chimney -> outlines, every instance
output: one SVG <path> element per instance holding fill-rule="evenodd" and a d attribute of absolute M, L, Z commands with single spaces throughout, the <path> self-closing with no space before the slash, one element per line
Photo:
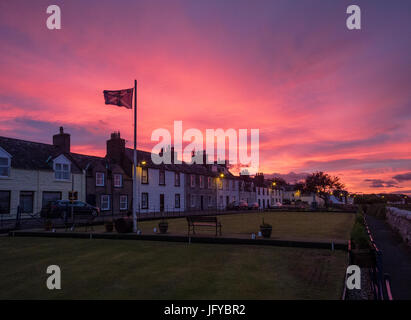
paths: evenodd
<path fill-rule="evenodd" d="M 107 157 L 110 159 L 114 160 L 115 163 L 121 164 L 124 158 L 125 150 L 125 140 L 120 137 L 120 131 L 111 133 L 111 135 L 110 140 L 107 140 Z"/>
<path fill-rule="evenodd" d="M 256 173 L 254 180 L 256 181 L 256 184 L 262 186 L 264 183 L 264 175 L 261 171 L 261 173 Z"/>
<path fill-rule="evenodd" d="M 63 127 L 60 127 L 60 132 L 57 134 L 53 135 L 53 145 L 58 147 L 62 151 L 66 153 L 70 153 L 70 134 L 66 133 L 64 133 Z"/>

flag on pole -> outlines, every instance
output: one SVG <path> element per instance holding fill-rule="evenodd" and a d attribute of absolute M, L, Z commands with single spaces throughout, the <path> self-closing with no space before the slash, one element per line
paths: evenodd
<path fill-rule="evenodd" d="M 132 101 L 134 88 L 129 88 L 131 89 L 115 90 L 105 90 L 103 91 L 105 102 L 105 104 L 109 104 L 113 105 L 122 106 L 128 109 L 132 109 Z"/>
<path fill-rule="evenodd" d="M 119 90 L 104 90 L 103 93 L 104 94 L 105 104 L 110 104 L 124 107 L 128 109 L 133 109 L 133 90 L 134 92 L 134 139 L 133 162 L 133 232 L 137 233 L 137 210 L 138 206 L 137 195 L 137 163 L 137 79 L 134 82 L 134 88 Z"/>

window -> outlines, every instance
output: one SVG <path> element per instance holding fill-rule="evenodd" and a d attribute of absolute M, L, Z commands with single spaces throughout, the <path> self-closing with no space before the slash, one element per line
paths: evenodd
<path fill-rule="evenodd" d="M 220 179 L 218 182 L 218 188 L 221 189 L 223 188 L 223 181 Z"/>
<path fill-rule="evenodd" d="M 123 185 L 122 174 L 114 174 L 114 187 L 122 187 Z"/>
<path fill-rule="evenodd" d="M 212 187 L 212 178 L 210 177 L 207 178 L 207 183 L 208 189 L 211 189 Z"/>
<path fill-rule="evenodd" d="M 180 194 L 175 194 L 175 208 L 180 208 Z"/>
<path fill-rule="evenodd" d="M 19 201 L 20 208 L 22 213 L 33 213 L 34 196 L 34 192 L 30 191 L 21 191 L 20 194 L 20 203 Z"/>
<path fill-rule="evenodd" d="M 195 175 L 190 175 L 190 179 L 191 185 L 190 183 L 191 187 L 195 187 Z"/>
<path fill-rule="evenodd" d="M 0 177 L 8 177 L 10 172 L 10 160 L 9 158 L 1 157 L 0 160 Z"/>
<path fill-rule="evenodd" d="M 0 214 L 10 214 L 10 198 L 11 192 L 9 191 L 0 191 Z"/>
<path fill-rule="evenodd" d="M 104 177 L 104 173 L 102 172 L 96 172 L 96 186 L 104 186 L 105 182 Z"/>
<path fill-rule="evenodd" d="M 191 207 L 195 207 L 195 197 L 196 196 L 192 195 L 190 196 L 191 206 Z"/>
<path fill-rule="evenodd" d="M 128 196 L 126 195 L 120 195 L 120 210 L 127 210 L 128 208 Z"/>
<path fill-rule="evenodd" d="M 180 185 L 180 174 L 179 172 L 175 172 L 175 186 L 179 187 Z"/>
<path fill-rule="evenodd" d="M 204 176 L 200 176 L 199 179 L 200 184 L 200 188 L 204 188 Z"/>
<path fill-rule="evenodd" d="M 61 192 L 54 192 L 44 191 L 42 195 L 42 207 L 46 207 L 50 202 L 54 201 L 61 200 L 62 196 Z"/>
<path fill-rule="evenodd" d="M 69 180 L 70 178 L 70 166 L 69 164 L 61 163 L 55 163 L 55 179 L 58 180 Z"/>
<path fill-rule="evenodd" d="M 148 184 L 148 168 L 142 168 L 142 176 L 141 183 L 144 184 Z"/>
<path fill-rule="evenodd" d="M 212 197 L 210 196 L 208 196 L 208 205 L 209 207 L 212 206 Z"/>
<path fill-rule="evenodd" d="M 160 170 L 159 173 L 159 185 L 165 185 L 165 172 L 164 170 Z"/>
<path fill-rule="evenodd" d="M 102 195 L 101 198 L 101 210 L 104 211 L 110 210 L 110 195 Z"/>
<path fill-rule="evenodd" d="M 141 204 L 142 209 L 148 209 L 148 193 L 142 193 L 142 197 Z"/>

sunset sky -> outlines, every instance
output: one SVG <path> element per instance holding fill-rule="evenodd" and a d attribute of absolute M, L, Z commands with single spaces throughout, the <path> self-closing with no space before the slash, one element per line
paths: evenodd
<path fill-rule="evenodd" d="M 72 151 L 105 156 L 105 142 L 112 131 L 119 130 L 130 148 L 133 140 L 132 111 L 104 104 L 102 90 L 130 88 L 138 79 L 138 147 L 149 151 L 156 144 L 150 140 L 152 131 L 158 128 L 172 129 L 173 120 L 183 120 L 183 129 L 256 128 L 260 129 L 260 170 L 267 174 L 308 173 L 319 170 L 340 176 L 350 192 L 411 192 L 411 1 L 355 1 L 362 9 L 362 31 L 349 31 L 346 27 L 346 7 L 354 1 L 277 0 L 261 1 L 216 0 L 112 1 L 17 1 L 0 1 L 0 136 L 50 143 L 51 137 L 61 125 L 71 134 Z M 46 7 L 51 4 L 60 5 L 62 15 L 62 30 L 46 29 Z"/>

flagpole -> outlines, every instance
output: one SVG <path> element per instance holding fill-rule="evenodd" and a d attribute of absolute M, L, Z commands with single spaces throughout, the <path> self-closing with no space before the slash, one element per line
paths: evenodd
<path fill-rule="evenodd" d="M 134 83 L 134 141 L 133 162 L 133 216 L 133 232 L 137 234 L 137 193 L 137 178 L 136 180 L 137 174 L 137 147 L 136 149 L 137 143 L 137 80 L 135 80 Z"/>

